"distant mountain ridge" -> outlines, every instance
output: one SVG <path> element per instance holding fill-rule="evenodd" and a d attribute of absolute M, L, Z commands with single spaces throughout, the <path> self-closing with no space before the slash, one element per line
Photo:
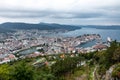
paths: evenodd
<path fill-rule="evenodd" d="M 18 23 L 20 22 L 15 23 L 9 22 L 4 23 L 0 24 L 0 33 L 2 31 L 3 33 L 3 29 L 5 31 L 13 31 L 14 29 L 18 29 L 23 30 L 21 29 L 26 30 L 36 29 L 41 30 L 59 30 L 57 29 L 63 30 L 67 30 L 71 31 L 72 30 L 80 29 L 82 28 L 78 26 L 68 25 L 55 24 L 43 23 L 36 24 L 26 23 Z"/>
<path fill-rule="evenodd" d="M 0 33 L 3 32 L 13 32 L 16 30 L 14 29 L 23 30 L 29 30 L 33 29 L 44 30 L 66 30 L 70 31 L 83 28 L 89 28 L 104 29 L 110 29 L 115 30 L 119 29 L 120 31 L 120 25 L 66 25 L 54 23 L 41 23 L 35 24 L 29 23 L 15 22 L 8 22 L 0 24 Z"/>
<path fill-rule="evenodd" d="M 103 29 L 108 29 L 109 30 L 110 29 L 115 30 L 119 29 L 120 31 L 120 25 L 88 25 L 84 26 L 86 25 L 82 25 L 79 27 L 90 28 Z"/>

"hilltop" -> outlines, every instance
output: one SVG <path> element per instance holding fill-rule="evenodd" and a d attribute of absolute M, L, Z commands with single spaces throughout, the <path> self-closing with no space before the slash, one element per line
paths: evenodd
<path fill-rule="evenodd" d="M 82 28 L 78 26 L 68 25 L 56 24 L 42 23 L 34 24 L 30 23 L 26 23 L 14 22 L 8 22 L 0 24 L 0 32 L 4 32 L 9 31 L 10 32 L 11 30 L 11 32 L 16 29 L 21 30 L 29 30 L 33 29 L 44 30 L 66 30 L 70 31 L 73 30 L 80 29 Z"/>

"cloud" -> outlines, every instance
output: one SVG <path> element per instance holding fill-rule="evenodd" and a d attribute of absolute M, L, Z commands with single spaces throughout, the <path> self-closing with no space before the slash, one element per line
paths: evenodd
<path fill-rule="evenodd" d="M 40 18 L 45 17 L 52 18 L 56 18 L 61 19 L 65 18 L 66 19 L 81 18 L 88 18 L 101 17 L 103 14 L 96 12 L 97 13 L 93 12 L 86 12 L 88 13 L 84 12 L 79 13 L 69 12 L 59 12 L 51 11 L 53 12 L 49 11 L 19 11 L 15 10 L 17 11 L 4 11 L 2 12 L 1 10 L 0 15 L 1 17 L 10 18 L 37 18 L 35 17 Z"/>
<path fill-rule="evenodd" d="M 49 16 L 47 15 L 52 13 L 51 12 L 45 11 L 20 11 L 14 10 L 16 11 L 4 11 L 2 12 L 1 10 L 0 15 L 1 17 L 10 18 L 33 18 L 40 17 L 38 18 L 42 17 Z"/>
<path fill-rule="evenodd" d="M 102 0 L 104 1 L 98 0 L 1 0 L 0 3 L 0 18 L 3 20 L 0 20 L 0 22 L 9 21 L 18 21 L 38 22 L 42 21 L 49 22 L 54 22 L 71 24 L 102 24 L 102 21 L 105 25 L 105 23 L 110 24 L 120 24 L 120 4 L 120 0 Z"/>

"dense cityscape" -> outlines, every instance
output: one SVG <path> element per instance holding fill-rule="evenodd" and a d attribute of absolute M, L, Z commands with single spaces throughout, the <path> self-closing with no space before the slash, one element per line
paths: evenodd
<path fill-rule="evenodd" d="M 44 50 L 38 55 L 44 54 L 46 55 L 51 54 L 68 53 L 76 53 L 74 52 L 81 53 L 86 53 L 93 52 L 98 50 L 102 50 L 107 48 L 107 45 L 103 44 L 99 42 L 99 44 L 93 45 L 95 46 L 85 48 L 79 47 L 78 46 L 80 45 L 94 40 L 99 41 L 100 41 L 101 38 L 99 34 L 87 34 L 81 35 L 77 37 L 62 37 L 64 36 L 59 37 L 55 36 L 51 37 L 49 36 L 45 36 L 46 33 L 46 35 L 55 33 L 56 32 L 52 32 L 45 30 L 47 31 L 31 30 L 21 30 L 17 31 L 13 33 L 6 33 L 8 34 L 3 33 L 1 36 L 0 49 L 0 57 L 1 61 L 0 63 L 3 63 L 10 62 L 10 60 L 17 59 L 17 58 L 14 54 L 16 53 L 17 55 L 18 52 L 23 51 L 27 49 L 29 49 L 33 47 L 36 47 L 36 51 L 40 49 Z M 31 57 L 35 56 L 35 54 L 31 56 Z M 28 55 L 30 56 L 31 54 L 27 54 L 28 57 Z M 25 54 L 24 57 L 26 56 Z"/>

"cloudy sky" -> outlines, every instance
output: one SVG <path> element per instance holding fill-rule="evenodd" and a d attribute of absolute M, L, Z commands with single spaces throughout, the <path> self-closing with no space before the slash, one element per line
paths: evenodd
<path fill-rule="evenodd" d="M 7 22 L 18 22 L 35 23 L 43 22 L 54 23 L 69 24 L 86 25 L 115 25 L 119 24 L 120 26 L 120 0 L 0 0 L 0 23 Z"/>

